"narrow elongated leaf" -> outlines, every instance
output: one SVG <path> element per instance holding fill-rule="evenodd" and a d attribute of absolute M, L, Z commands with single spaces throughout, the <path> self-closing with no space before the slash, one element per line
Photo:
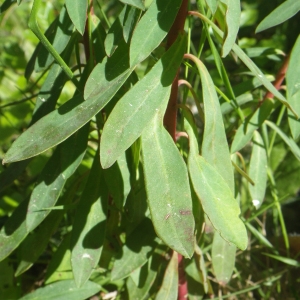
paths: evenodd
<path fill-rule="evenodd" d="M 49 240 L 52 235 L 56 230 L 60 223 L 65 213 L 65 210 L 55 210 L 50 213 L 42 224 L 38 227 L 36 231 L 27 236 L 21 245 L 20 258 L 20 262 L 14 276 L 18 276 L 29 269 L 36 261 L 45 250 L 49 242 Z M 77 191 L 76 186 L 72 186 L 70 190 L 64 196 L 60 198 L 57 204 L 59 206 L 61 205 L 66 206 L 71 203 L 74 198 L 76 191 Z"/>
<path fill-rule="evenodd" d="M 51 43 L 58 54 L 61 54 L 66 47 L 71 37 L 72 32 L 74 27 L 68 15 L 67 11 L 65 7 L 63 7 L 60 12 L 59 16 L 55 22 L 52 30 L 49 34 L 48 38 L 50 43 Z M 35 71 L 39 72 L 47 68 L 54 61 L 54 57 L 48 51 L 44 46 L 41 46 L 40 50 L 37 55 L 37 58 L 35 62 Z"/>
<path fill-rule="evenodd" d="M 123 36 L 126 43 L 129 41 L 132 35 L 138 20 L 139 20 L 140 17 L 142 12 L 141 10 L 133 7 L 128 6 L 123 21 Z"/>
<path fill-rule="evenodd" d="M 187 120 L 184 124 L 189 135 L 190 145 L 190 150 L 188 158 L 188 167 L 191 180 L 195 191 L 202 204 L 203 209 L 214 227 L 222 237 L 224 239 L 234 244 L 243 250 L 247 248 L 247 233 L 244 225 L 240 218 L 239 219 L 240 209 L 238 203 L 234 198 L 231 190 L 226 181 L 217 170 L 198 154 L 198 150 L 197 141 L 191 126 L 189 124 Z"/>
<path fill-rule="evenodd" d="M 46 209 L 54 206 L 67 180 L 75 171 L 81 162 L 86 150 L 89 131 L 89 123 L 81 129 L 58 147 L 44 168 L 40 176 L 37 184 L 32 193 L 28 207 L 26 219 L 26 223 L 28 231 L 31 231 L 39 225 L 50 212 L 51 211 Z"/>
<path fill-rule="evenodd" d="M 126 4 L 128 4 L 135 7 L 139 8 L 141 10 L 145 10 L 144 0 L 119 0 L 122 2 Z"/>
<path fill-rule="evenodd" d="M 237 39 L 237 34 L 239 29 L 241 12 L 241 5 L 239 0 L 221 0 L 227 7 L 225 15 L 226 25 L 226 33 L 225 38 L 222 49 L 222 57 L 226 57 L 228 55 L 232 48 L 235 43 L 236 37 Z"/>
<path fill-rule="evenodd" d="M 287 0 L 280 5 L 274 10 L 264 19 L 262 21 L 258 26 L 256 30 L 256 33 L 260 32 L 282 23 L 284 22 L 295 15 L 300 9 L 300 1 L 296 0 Z"/>
<path fill-rule="evenodd" d="M 248 68 L 267 89 L 268 90 L 282 103 L 292 111 L 296 118 L 298 118 L 297 114 L 292 107 L 287 101 L 284 96 L 280 93 L 278 91 L 267 78 L 261 71 L 254 63 L 237 44 L 234 44 L 232 48 L 232 49 L 235 53 Z M 202 19 L 206 22 L 211 25 L 213 29 L 217 34 L 220 38 L 223 38 L 224 34 L 214 23 L 205 16 L 201 15 L 200 14 L 201 19 Z"/>
<path fill-rule="evenodd" d="M 206 2 L 212 13 L 213 15 L 216 11 L 219 3 L 219 0 L 206 0 Z"/>
<path fill-rule="evenodd" d="M 152 2 L 152 3 L 137 25 L 132 37 L 130 48 L 130 66 L 134 66 L 148 57 L 151 53 L 161 42 L 167 34 L 172 25 L 174 21 L 178 11 L 181 5 L 182 0 L 157 0 Z"/>
<path fill-rule="evenodd" d="M 238 151 L 244 147 L 251 139 L 255 130 L 258 129 L 269 116 L 271 114 L 273 107 L 274 109 L 274 104 L 272 100 L 266 99 L 261 106 L 261 107 L 256 110 L 253 115 L 248 117 L 244 121 L 239 127 L 234 137 L 231 147 L 231 153 Z"/>
<path fill-rule="evenodd" d="M 101 138 L 100 150 L 101 163 L 104 169 L 111 166 L 126 149 L 130 147 L 133 143 L 142 133 L 144 129 L 153 118 L 161 104 L 162 100 L 166 98 L 170 93 L 171 85 L 174 79 L 184 53 L 186 43 L 186 39 L 185 35 L 180 35 L 176 42 L 172 46 L 149 72 L 132 88 L 118 102 L 114 108 L 105 124 Z"/>
<path fill-rule="evenodd" d="M 192 212 L 192 203 L 186 166 L 179 152 L 172 139 L 163 126 L 162 121 L 162 112 L 158 112 L 158 114 L 155 118 L 147 127 L 142 135 L 142 153 L 148 203 L 154 228 L 158 236 L 170 247 L 181 254 L 186 257 L 191 257 L 194 250 L 194 220 Z"/>
<path fill-rule="evenodd" d="M 1 4 L 0 9 L 0 14 L 6 11 L 10 6 L 16 2 L 16 0 L 6 0 Z"/>
<path fill-rule="evenodd" d="M 222 237 L 217 233 L 215 233 L 213 241 L 212 252 L 212 259 L 214 272 L 217 279 L 220 284 L 225 285 L 230 279 L 234 268 L 235 262 L 236 247 L 235 246 L 228 243 L 224 243 L 224 241 Z"/>
<path fill-rule="evenodd" d="M 163 300 L 167 299 L 172 300 L 176 300 L 178 295 L 178 283 L 179 285 L 178 278 L 178 253 L 174 251 L 171 259 L 166 269 L 161 287 L 157 294 L 155 299 L 158 300 Z"/>
<path fill-rule="evenodd" d="M 254 186 L 250 184 L 248 185 L 252 200 L 253 205 L 258 209 L 261 205 L 264 199 L 267 181 L 267 155 L 263 140 L 259 133 L 256 130 L 254 133 L 252 153 L 250 162 L 249 171 L 249 175 L 254 182 Z"/>
<path fill-rule="evenodd" d="M 28 203 L 28 200 L 25 200 L 19 205 L 10 217 L 6 222 L 2 228 L 0 232 L 0 262 L 4 259 L 14 250 L 15 250 L 28 234 L 26 226 L 26 211 Z"/>
<path fill-rule="evenodd" d="M 285 134 L 278 126 L 273 123 L 269 121 L 265 121 L 267 125 L 277 132 L 277 133 L 283 140 L 288 146 L 296 158 L 300 161 L 300 149 L 299 147 L 293 139 Z"/>
<path fill-rule="evenodd" d="M 124 152 L 118 160 L 109 168 L 104 170 L 104 176 L 109 192 L 112 197 L 115 204 L 118 209 L 122 210 L 127 197 L 131 189 L 130 180 L 130 173 L 126 158 L 126 153 Z"/>
<path fill-rule="evenodd" d="M 143 222 L 132 232 L 127 240 L 126 239 L 126 244 L 122 247 L 122 251 L 120 259 L 116 259 L 114 266 L 112 270 L 112 280 L 116 280 L 128 277 L 132 272 L 141 267 L 146 263 L 149 258 L 150 254 L 157 244 L 155 240 L 156 235 L 151 222 L 148 218 L 145 218 Z"/>
<path fill-rule="evenodd" d="M 286 77 L 287 90 L 288 94 L 290 97 L 300 90 L 300 68 L 298 63 L 298 59 L 300 54 L 300 37 L 299 35 L 294 46 L 292 50 L 290 58 L 287 72 Z M 299 10 L 300 8 L 300 1 L 295 1 L 299 3 Z"/>
<path fill-rule="evenodd" d="M 88 1 L 84 0 L 66 0 L 66 7 L 69 15 L 75 27 L 79 32 L 82 36 L 83 35 L 85 27 L 86 16 L 87 12 L 88 5 Z"/>
<path fill-rule="evenodd" d="M 74 279 L 72 271 L 71 262 L 71 250 L 70 245 L 71 233 L 65 235 L 63 240 L 56 251 L 53 255 L 51 261 L 49 262 L 45 276 L 45 283 L 46 285 L 56 281 L 70 279 Z"/>
<path fill-rule="evenodd" d="M 295 140 L 298 139 L 299 135 L 300 135 L 300 120 L 295 118 L 295 117 L 289 110 L 288 112 L 288 119 L 290 130 L 292 135 Z M 300 96 L 300 91 L 298 91 L 292 96 L 290 97 L 288 94 L 288 99 L 289 103 L 293 106 L 294 110 L 296 111 L 299 116 L 300 114 L 300 100 L 299 102 Z"/>
<path fill-rule="evenodd" d="M 214 86 L 213 82 L 204 64 L 199 59 L 195 61 L 201 77 L 205 117 L 204 129 L 202 147 L 202 155 L 209 163 L 215 167 L 227 183 L 233 194 L 234 188 L 234 184 L 233 171 L 230 156 L 221 110 L 220 105 Z"/>
<path fill-rule="evenodd" d="M 90 281 L 85 283 L 82 287 L 77 287 L 74 280 L 64 280 L 57 282 L 53 283 L 46 286 L 38 289 L 31 293 L 19 299 L 22 300 L 41 300 L 39 299 L 48 300 L 80 300 L 89 298 L 101 290 L 101 286 L 95 283 Z"/>
<path fill-rule="evenodd" d="M 128 63 L 128 52 L 121 46 L 109 60 L 104 59 L 102 63 L 97 65 L 91 74 L 87 82 L 85 90 L 85 102 L 81 95 L 76 96 L 57 109 L 40 120 L 28 129 L 14 142 L 12 146 L 6 154 L 4 158 L 3 163 L 18 161 L 35 156 L 60 143 L 66 139 L 85 124 L 107 104 L 120 88 L 129 76 L 133 69 L 127 69 Z"/>
<path fill-rule="evenodd" d="M 100 258 L 102 245 L 103 245 L 105 234 L 108 193 L 99 160 L 99 153 L 97 152 L 95 156 L 92 168 L 85 188 L 82 194 L 76 213 L 73 227 L 71 240 L 72 254 L 71 262 L 75 281 L 78 287 L 83 286 L 90 276 L 93 270 L 96 266 Z"/>
<path fill-rule="evenodd" d="M 108 56 L 111 56 L 120 44 L 122 43 L 123 39 L 123 22 L 126 12 L 127 8 L 125 5 L 124 7 L 110 28 L 106 36 L 104 44 L 105 46 L 105 50 Z"/>
<path fill-rule="evenodd" d="M 300 95 L 300 69 L 298 61 L 300 53 L 300 36 L 298 36 L 297 40 L 292 50 L 288 68 L 286 76 L 287 94 L 287 99 L 289 103 L 293 106 L 298 115 L 300 115 L 300 103 L 299 99 Z M 300 122 L 288 111 L 289 121 L 289 125 L 291 130 L 292 136 L 296 139 L 300 136 Z"/>

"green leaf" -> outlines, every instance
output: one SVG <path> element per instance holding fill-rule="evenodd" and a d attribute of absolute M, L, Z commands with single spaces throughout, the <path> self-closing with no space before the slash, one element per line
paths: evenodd
<path fill-rule="evenodd" d="M 115 204 L 118 209 L 122 210 L 128 195 L 131 189 L 130 180 L 130 175 L 129 166 L 126 157 L 125 151 L 118 160 L 109 168 L 104 170 L 104 176 L 109 192 L 112 197 Z"/>
<path fill-rule="evenodd" d="M 13 251 L 18 247 L 20 243 L 24 240 L 27 235 L 26 220 L 26 213 L 28 202 L 27 200 L 24 200 L 15 210 L 8 220 L 6 222 L 2 228 L 0 232 L 0 262 L 4 259 Z"/>
<path fill-rule="evenodd" d="M 145 6 L 144 4 L 145 0 L 119 0 L 122 2 L 126 4 L 128 4 L 137 8 L 141 10 L 145 10 Z"/>
<path fill-rule="evenodd" d="M 101 286 L 93 282 L 89 281 L 85 283 L 82 287 L 78 288 L 73 280 L 63 280 L 46 286 L 38 289 L 31 293 L 19 299 L 22 300 L 41 300 L 39 299 L 48 300 L 79 300 L 86 299 L 92 296 L 100 291 Z"/>
<path fill-rule="evenodd" d="M 273 246 L 262 233 L 261 233 L 253 226 L 249 223 L 245 223 L 246 226 L 253 235 L 254 236 L 255 236 L 258 241 L 263 245 L 270 248 L 273 248 Z"/>
<path fill-rule="evenodd" d="M 109 29 L 105 39 L 104 46 L 105 44 L 105 50 L 108 56 L 111 56 L 115 51 L 120 44 L 123 40 L 123 22 L 127 8 L 125 5 L 124 7 L 112 25 Z"/>
<path fill-rule="evenodd" d="M 126 244 L 122 248 L 120 255 L 122 255 L 121 257 L 116 259 L 113 267 L 111 276 L 113 280 L 117 280 L 125 278 L 129 276 L 132 272 L 141 267 L 148 261 L 150 254 L 154 249 L 157 244 L 155 241 L 156 236 L 151 221 L 146 217 L 139 225 L 130 235 L 126 241 Z"/>
<path fill-rule="evenodd" d="M 74 279 L 72 271 L 71 262 L 71 254 L 70 243 L 71 233 L 70 233 L 66 235 L 65 235 L 63 240 L 56 251 L 53 255 L 50 262 L 49 262 L 45 276 L 45 284 L 49 284 L 53 282 L 63 280 L 70 279 Z"/>
<path fill-rule="evenodd" d="M 202 155 L 209 163 L 215 167 L 227 183 L 233 194 L 234 190 L 234 182 L 233 171 L 224 125 L 220 105 L 213 82 L 204 64 L 199 59 L 194 59 L 199 72 L 201 79 L 203 98 L 205 118 L 202 148 Z"/>
<path fill-rule="evenodd" d="M 298 61 L 300 53 L 300 36 L 298 36 L 297 40 L 292 50 L 287 72 L 286 76 L 287 94 L 287 99 L 291 106 L 292 105 L 298 115 L 300 115 L 300 104 L 299 99 L 300 91 L 299 93 L 300 87 L 300 79 L 299 81 L 300 73 L 300 69 Z M 289 121 L 289 125 L 291 130 L 292 136 L 296 139 L 300 136 L 300 122 L 288 111 Z"/>
<path fill-rule="evenodd" d="M 261 205 L 264 199 L 266 189 L 267 181 L 267 170 L 268 164 L 267 159 L 267 155 L 263 140 L 259 133 L 256 131 L 254 131 L 253 145 L 251 157 L 249 169 L 249 174 L 250 178 L 254 181 L 254 186 L 250 184 L 248 185 L 253 205 L 258 209 Z"/>
<path fill-rule="evenodd" d="M 293 48 L 291 54 L 288 66 L 286 77 L 287 88 L 287 92 L 290 97 L 292 96 L 300 90 L 300 78 L 299 80 L 300 74 L 300 68 L 298 62 L 299 57 L 300 53 L 300 36 L 298 36 Z M 300 2 L 298 1 L 299 4 L 300 4 Z M 299 5 L 299 7 L 300 9 L 300 5 Z"/>
<path fill-rule="evenodd" d="M 208 283 L 207 272 L 204 259 L 204 255 L 200 247 L 196 244 L 195 245 L 195 261 L 198 271 L 199 269 L 199 274 L 202 282 L 205 293 L 208 293 Z"/>
<path fill-rule="evenodd" d="M 274 108 L 274 104 L 272 100 L 266 99 L 260 107 L 256 109 L 256 110 L 253 115 L 248 116 L 244 121 L 239 127 L 234 137 L 231 147 L 231 153 L 237 152 L 238 151 L 244 147 L 251 139 L 255 130 L 258 129 L 269 116 Z"/>
<path fill-rule="evenodd" d="M 66 7 L 69 15 L 75 27 L 79 32 L 82 36 L 83 35 L 85 27 L 86 17 L 88 5 L 88 1 L 84 0 L 66 0 Z"/>
<path fill-rule="evenodd" d="M 224 285 L 229 282 L 234 268 L 235 263 L 235 259 L 236 247 L 228 243 L 224 243 L 223 238 L 219 234 L 215 233 L 214 236 L 212 250 L 212 261 L 214 273 L 218 282 L 222 285 Z"/>
<path fill-rule="evenodd" d="M 163 300 L 167 299 L 172 300 L 176 300 L 178 295 L 178 283 L 179 285 L 178 278 L 178 253 L 174 251 L 171 259 L 165 271 L 163 281 L 161 286 L 157 294 L 155 299 L 158 300 Z"/>
<path fill-rule="evenodd" d="M 133 7 L 128 6 L 123 20 L 123 36 L 126 43 L 129 41 L 132 35 L 138 20 L 139 20 L 140 17 L 142 12 L 141 10 Z"/>
<path fill-rule="evenodd" d="M 125 150 L 129 148 L 133 143 L 142 133 L 144 129 L 153 118 L 160 106 L 163 99 L 169 96 L 172 83 L 182 59 L 186 45 L 186 35 L 179 35 L 178 39 L 149 72 L 132 88 L 120 99 L 109 116 L 104 126 L 103 133 L 101 137 L 100 152 L 100 158 L 103 168 L 107 168 L 111 166 Z"/>
<path fill-rule="evenodd" d="M 290 137 L 285 134 L 278 126 L 273 123 L 269 121 L 265 121 L 265 123 L 275 131 L 282 139 L 288 146 L 296 158 L 300 161 L 300 149 L 296 142 Z"/>
<path fill-rule="evenodd" d="M 4 12 L 8 9 L 9 9 L 10 6 L 16 2 L 16 0 L 6 0 L 1 4 L 0 9 L 0 14 Z"/>
<path fill-rule="evenodd" d="M 65 7 L 63 7 L 60 12 L 59 17 L 55 21 L 52 29 L 49 33 L 49 37 L 48 38 L 50 43 L 51 43 L 58 54 L 61 54 L 66 47 L 69 41 L 70 41 L 71 35 L 73 31 L 73 26 L 72 22 L 69 17 L 67 11 Z M 35 72 L 39 72 L 46 69 L 54 60 L 54 58 L 50 52 L 42 45 L 38 53 L 37 58 L 35 62 Z"/>
<path fill-rule="evenodd" d="M 110 59 L 104 59 L 102 63 L 97 65 L 91 74 L 87 82 L 85 89 L 85 102 L 81 95 L 76 96 L 57 109 L 38 121 L 24 132 L 13 144 L 4 157 L 3 163 L 7 163 L 26 159 L 35 156 L 60 143 L 71 135 L 83 126 L 109 102 L 130 75 L 133 69 L 126 69 L 126 60 L 128 64 L 128 51 L 126 56 L 124 48 L 120 47 Z M 117 67 L 122 63 L 120 68 Z M 98 78 L 97 82 L 94 78 Z"/>
<path fill-rule="evenodd" d="M 194 250 L 194 220 L 192 212 L 192 202 L 190 192 L 190 188 L 186 166 L 180 154 L 171 137 L 164 128 L 162 122 L 163 116 L 161 111 L 157 115 L 144 131 L 142 135 L 142 153 L 148 203 L 154 228 L 158 236 L 170 247 L 181 254 L 186 257 L 191 257 Z"/>
<path fill-rule="evenodd" d="M 143 266 L 140 270 L 139 279 L 138 285 L 137 286 L 131 276 L 127 279 L 126 283 L 126 287 L 128 292 L 129 299 L 137 299 L 142 300 L 147 299 L 147 295 L 151 287 L 152 286 L 157 275 L 157 272 L 160 265 L 161 256 L 157 254 L 154 254 L 151 258 L 148 263 Z"/>
<path fill-rule="evenodd" d="M 44 168 L 32 193 L 28 207 L 26 219 L 26 225 L 29 232 L 36 228 L 51 211 L 46 209 L 54 206 L 67 180 L 75 171 L 81 162 L 86 150 L 89 131 L 89 124 L 88 124 L 74 134 L 61 144 L 55 151 Z"/>
<path fill-rule="evenodd" d="M 280 93 L 278 91 L 261 71 L 254 63 L 237 44 L 234 44 L 232 49 L 235 53 L 240 59 L 257 78 L 278 100 L 292 111 L 294 115 L 298 118 L 297 114 L 291 106 L 286 100 L 284 96 Z M 224 34 L 214 23 L 205 16 L 204 16 L 200 14 L 198 16 L 206 22 L 211 25 L 213 29 L 217 34 L 220 38 L 223 38 Z"/>
<path fill-rule="evenodd" d="M 219 0 L 205 0 L 207 4 L 213 15 L 214 15 L 215 11 L 216 12 L 219 2 Z"/>
<path fill-rule="evenodd" d="M 276 255 L 274 255 L 266 253 L 261 253 L 263 254 L 270 257 L 282 262 L 288 265 L 299 268 L 300 267 L 300 263 L 296 260 L 280 256 Z"/>
<path fill-rule="evenodd" d="M 151 5 L 139 22 L 136 27 L 133 34 L 130 47 L 130 66 L 134 66 L 148 57 L 151 53 L 162 41 L 167 34 L 171 27 L 174 21 L 178 11 L 181 5 L 182 0 L 157 0 L 153 1 Z"/>
<path fill-rule="evenodd" d="M 236 0 L 221 0 L 227 7 L 225 15 L 226 25 L 226 33 L 224 37 L 225 37 L 222 49 L 222 57 L 226 57 L 228 55 L 232 48 L 235 43 L 235 41 L 237 37 L 238 32 L 240 23 L 241 11 L 241 6 L 240 1 Z"/>
<path fill-rule="evenodd" d="M 246 249 L 248 241 L 245 227 L 241 219 L 239 218 L 240 210 L 239 206 L 233 195 L 231 190 L 226 181 L 217 170 L 202 157 L 198 153 L 198 147 L 196 138 L 192 129 L 188 122 L 185 122 L 185 127 L 189 136 L 190 146 L 190 151 L 188 157 L 188 168 L 191 180 L 195 191 L 202 204 L 203 209 L 214 227 L 222 237 L 225 240 L 234 244 L 243 250 Z"/>
<path fill-rule="evenodd" d="M 88 180 L 81 197 L 76 213 L 72 233 L 71 243 L 72 253 L 71 261 L 75 282 L 78 287 L 83 286 L 90 276 L 99 261 L 105 236 L 106 220 L 108 193 L 99 159 L 99 153 L 97 152 L 95 156 L 91 171 Z"/>
<path fill-rule="evenodd" d="M 265 18 L 261 22 L 256 29 L 256 33 L 258 33 L 262 31 L 282 23 L 294 16 L 300 9 L 300 1 L 296 0 L 287 0 L 280 5 L 274 10 Z"/>

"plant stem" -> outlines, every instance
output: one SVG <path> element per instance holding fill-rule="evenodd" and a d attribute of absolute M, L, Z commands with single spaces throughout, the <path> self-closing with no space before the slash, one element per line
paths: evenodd
<path fill-rule="evenodd" d="M 173 82 L 170 97 L 167 108 L 164 118 L 164 123 L 165 127 L 172 137 L 175 143 L 176 137 L 176 131 L 177 109 L 177 105 L 178 83 L 178 79 L 179 69 Z M 185 20 L 187 15 L 188 7 L 188 0 L 183 0 L 181 6 L 179 10 L 176 18 L 168 34 L 167 45 L 167 49 L 174 43 L 177 38 L 179 33 L 184 29 Z M 178 296 L 178 300 L 182 300 L 187 299 L 187 283 L 184 268 L 184 260 L 182 255 L 178 254 L 178 273 L 179 277 Z"/>

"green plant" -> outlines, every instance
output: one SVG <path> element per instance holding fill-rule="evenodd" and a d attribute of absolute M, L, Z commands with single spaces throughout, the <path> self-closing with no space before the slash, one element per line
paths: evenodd
<path fill-rule="evenodd" d="M 30 11 L 28 39 L 32 48 L 35 42 L 32 32 L 39 40 L 24 70 L 26 59 L 19 58 L 21 49 L 17 41 L 7 41 L 16 54 L 8 57 L 7 45 L 1 43 L 5 53 L 1 56 L 3 79 L 9 75 L 9 70 L 21 69 L 28 83 L 21 76 L 18 93 L 31 94 L 20 101 L 11 103 L 12 96 L 7 90 L 2 97 L 10 97 L 1 107 L 3 117 L 9 120 L 13 115 L 18 129 L 27 128 L 10 146 L 17 133 L 13 130 L 2 138 L 3 168 L 0 176 L 2 201 L 8 205 L 1 207 L 3 226 L 0 233 L 0 258 L 6 273 L 16 272 L 18 283 L 9 282 L 10 289 L 1 290 L 3 297 L 15 299 L 32 290 L 24 299 L 84 299 L 97 295 L 120 299 L 186 299 L 202 299 L 219 291 L 220 297 L 253 297 L 253 289 L 266 300 L 272 295 L 300 295 L 293 281 L 289 286 L 290 291 L 281 288 L 286 279 L 299 265 L 293 254 L 281 201 L 295 195 L 298 189 L 297 182 L 289 183 L 288 197 L 278 181 L 289 173 L 299 169 L 300 150 L 297 144 L 300 132 L 298 99 L 300 87 L 298 58 L 300 46 L 296 31 L 287 44 L 283 41 L 292 17 L 300 10 L 299 2 L 287 0 L 271 12 L 257 27 L 257 33 L 284 22 L 282 31 L 256 39 L 257 47 L 251 49 L 251 40 L 246 35 L 237 43 L 239 29 L 247 26 L 241 20 L 241 15 L 253 26 L 261 5 L 259 1 L 209 0 L 119 0 L 75 0 L 57 1 L 53 7 L 43 0 L 34 0 L 31 7 L 24 1 L 17 1 L 21 10 Z M 255 262 L 251 267 L 252 272 L 262 269 L 266 272 L 249 284 L 246 268 L 252 255 Z M 272 214 L 275 230 L 266 237 L 264 224 L 261 220 L 268 211 Z M 1 6 L 2 18 L 13 8 L 16 1 L 6 0 Z M 261 267 L 269 257 L 275 269 Z M 20 112 L 13 111 L 16 107 L 26 111 L 25 124 Z M 262 257 L 254 251 L 256 246 L 265 253 Z M 279 92 L 286 78 L 286 93 Z M 45 287 L 33 287 L 40 279 Z M 237 248 L 245 251 L 236 256 Z M 273 245 L 283 245 L 283 251 Z"/>

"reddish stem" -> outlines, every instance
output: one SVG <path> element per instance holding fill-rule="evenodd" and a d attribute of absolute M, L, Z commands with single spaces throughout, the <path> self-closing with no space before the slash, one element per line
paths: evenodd
<path fill-rule="evenodd" d="M 173 82 L 170 97 L 167 108 L 164 118 L 164 123 L 165 127 L 172 137 L 175 143 L 176 139 L 176 131 L 177 109 L 177 105 L 178 83 L 178 77 L 179 69 Z M 178 37 L 179 33 L 183 31 L 188 9 L 188 0 L 183 0 L 181 6 L 179 10 L 176 18 L 168 34 L 167 45 L 168 49 L 175 41 Z M 184 260 L 182 255 L 178 254 L 178 272 L 179 276 L 178 295 L 178 300 L 183 300 L 187 299 L 188 290 L 187 289 L 187 284 L 184 267 Z"/>
<path fill-rule="evenodd" d="M 276 78 L 273 84 L 276 89 L 279 90 L 281 87 L 283 81 L 284 81 L 286 74 L 289 62 L 290 55 L 291 54 L 287 55 L 283 63 L 283 64 L 278 72 L 276 76 Z M 270 92 L 268 91 L 263 100 L 263 101 L 266 99 L 273 99 L 274 95 Z"/>

